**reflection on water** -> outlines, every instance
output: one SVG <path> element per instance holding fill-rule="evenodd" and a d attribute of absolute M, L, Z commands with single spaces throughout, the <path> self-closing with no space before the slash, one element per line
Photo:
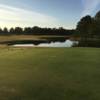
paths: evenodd
<path fill-rule="evenodd" d="M 79 44 L 78 43 L 77 41 L 66 40 L 65 42 L 58 42 L 44 43 L 40 43 L 39 45 L 29 44 L 16 44 L 12 46 L 16 47 L 71 47 L 75 44 Z"/>
<path fill-rule="evenodd" d="M 73 46 L 73 42 L 69 40 L 64 41 L 66 42 L 54 42 L 56 43 L 52 42 L 47 44 L 44 44 L 46 43 L 38 45 L 38 47 L 72 47 Z"/>

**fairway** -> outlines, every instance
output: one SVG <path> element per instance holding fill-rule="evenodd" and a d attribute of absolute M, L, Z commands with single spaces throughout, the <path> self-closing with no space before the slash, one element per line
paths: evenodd
<path fill-rule="evenodd" d="M 0 100 L 100 100 L 100 49 L 98 48 L 23 48 L 3 47 L 5 48 L 0 48 Z"/>

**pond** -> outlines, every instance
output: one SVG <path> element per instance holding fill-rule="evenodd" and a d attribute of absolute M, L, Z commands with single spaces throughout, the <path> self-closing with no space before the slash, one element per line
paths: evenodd
<path fill-rule="evenodd" d="M 78 44 L 78 41 L 65 40 L 67 41 L 63 42 L 55 42 L 45 43 L 41 43 L 37 45 L 33 44 L 35 43 L 29 44 L 15 44 L 11 46 L 16 47 L 71 47 Z"/>

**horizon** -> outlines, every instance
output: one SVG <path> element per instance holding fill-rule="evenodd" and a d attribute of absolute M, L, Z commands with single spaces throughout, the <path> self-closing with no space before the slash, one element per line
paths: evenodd
<path fill-rule="evenodd" d="M 43 28 L 44 27 L 56 28 L 60 27 L 64 27 L 66 29 L 75 29 L 76 27 L 77 22 L 81 19 L 80 18 L 86 15 L 89 15 L 94 16 L 96 12 L 98 12 L 100 9 L 100 0 L 77 0 L 76 2 L 73 0 L 62 0 L 64 1 L 58 0 L 42 0 L 42 2 L 39 0 L 21 0 L 0 0 L 0 27 L 2 28 L 7 27 L 8 29 L 12 27 L 16 27 L 18 26 L 23 28 L 25 27 L 29 27 L 38 26 Z"/>

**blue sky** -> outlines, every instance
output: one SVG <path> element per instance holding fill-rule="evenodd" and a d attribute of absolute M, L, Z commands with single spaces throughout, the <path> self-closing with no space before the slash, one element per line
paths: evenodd
<path fill-rule="evenodd" d="M 96 12 L 100 10 L 100 0 L 0 0 L 0 27 L 5 27 L 5 26 L 9 28 L 12 27 L 20 26 L 21 27 L 25 27 L 32 26 L 30 27 L 37 25 L 35 26 L 46 27 L 63 27 L 67 29 L 72 29 L 76 27 L 76 25 L 80 18 L 88 14 L 93 15 L 91 16 L 95 15 Z"/>

